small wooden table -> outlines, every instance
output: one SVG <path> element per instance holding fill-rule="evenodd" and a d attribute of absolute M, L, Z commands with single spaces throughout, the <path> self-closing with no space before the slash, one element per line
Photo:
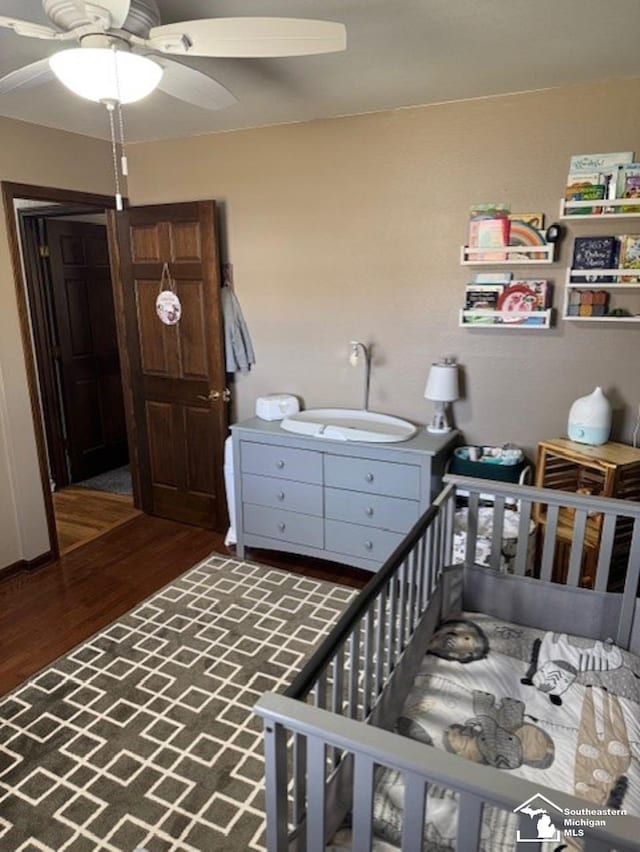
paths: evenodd
<path fill-rule="evenodd" d="M 640 501 L 640 449 L 614 442 L 598 446 L 585 445 L 561 438 L 539 442 L 536 470 L 536 486 L 628 500 Z M 602 514 L 595 513 L 587 520 L 580 586 L 593 587 L 598 556 L 602 525 Z M 618 590 L 624 585 L 624 574 L 630 546 L 631 522 L 620 518 L 616 530 L 609 584 L 610 590 Z M 573 514 L 567 510 L 561 510 L 558 519 L 554 581 L 565 582 L 573 532 Z M 543 536 L 546 518 L 538 505 L 534 514 Z"/>

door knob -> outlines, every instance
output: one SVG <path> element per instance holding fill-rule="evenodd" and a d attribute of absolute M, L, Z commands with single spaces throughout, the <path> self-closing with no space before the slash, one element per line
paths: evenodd
<path fill-rule="evenodd" d="M 206 401 L 217 401 L 221 399 L 224 402 L 229 402 L 231 398 L 231 394 L 230 389 L 226 388 L 222 391 L 214 390 L 209 390 L 208 395 L 198 395 L 197 398 Z"/>

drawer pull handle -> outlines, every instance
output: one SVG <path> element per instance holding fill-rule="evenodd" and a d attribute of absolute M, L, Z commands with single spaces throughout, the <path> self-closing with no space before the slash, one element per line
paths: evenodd
<path fill-rule="evenodd" d="M 365 477 L 366 481 L 370 483 L 373 482 L 374 478 L 374 475 L 371 473 L 367 473 Z"/>
<path fill-rule="evenodd" d="M 283 469 L 285 465 L 285 464 L 284 460 L 279 460 L 278 462 L 277 460 L 276 467 L 279 469 Z"/>
<path fill-rule="evenodd" d="M 286 528 L 286 524 L 284 522 L 280 522 L 279 524 L 278 522 L 278 529 L 280 532 L 284 532 Z"/>
<path fill-rule="evenodd" d="M 373 542 L 371 541 L 365 541 L 364 545 L 365 547 L 365 549 L 369 550 L 369 551 L 373 549 Z"/>
<path fill-rule="evenodd" d="M 370 517 L 373 516 L 374 512 L 374 509 L 371 507 L 367 507 L 365 510 L 365 514 Z"/>
<path fill-rule="evenodd" d="M 279 491 L 277 495 L 277 499 L 282 502 L 285 498 L 285 494 L 283 491 Z"/>

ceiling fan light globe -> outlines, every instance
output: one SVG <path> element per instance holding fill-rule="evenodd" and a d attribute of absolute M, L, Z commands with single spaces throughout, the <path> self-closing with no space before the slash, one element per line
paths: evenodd
<path fill-rule="evenodd" d="M 49 58 L 49 62 L 52 70 L 60 82 L 76 95 L 95 102 L 115 101 L 124 104 L 132 103 L 146 97 L 156 89 L 162 77 L 163 69 L 151 59 L 124 51 L 110 48 L 88 48 L 84 47 L 60 51 Z"/>

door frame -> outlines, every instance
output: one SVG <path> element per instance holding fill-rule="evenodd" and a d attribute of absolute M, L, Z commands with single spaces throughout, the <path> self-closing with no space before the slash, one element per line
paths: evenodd
<path fill-rule="evenodd" d="M 48 459 L 37 370 L 31 332 L 30 315 L 25 278 L 23 273 L 21 247 L 14 205 L 15 199 L 21 199 L 98 208 L 108 213 L 115 208 L 115 199 L 111 196 L 77 191 L 68 189 L 0 181 L 15 288 L 21 337 L 26 369 L 28 387 L 50 546 L 50 558 L 46 563 L 59 559 L 59 548 L 52 495 L 50 486 Z M 123 336 L 121 308 L 114 289 L 116 321 L 128 438 L 133 478 L 134 505 L 139 508 L 140 493 L 133 413 L 129 363 Z M 114 217 L 107 215 L 108 222 L 107 231 L 112 281 L 115 270 L 117 247 L 114 228 Z"/>
<path fill-rule="evenodd" d="M 35 362 L 39 380 L 40 401 L 43 412 L 43 424 L 48 450 L 50 475 L 60 488 L 70 485 L 66 456 L 63 446 L 64 438 L 62 428 L 64 405 L 52 358 L 53 335 L 51 305 L 47 294 L 51 286 L 51 270 L 48 257 L 41 256 L 40 249 L 46 237 L 44 230 L 50 220 L 80 213 L 94 212 L 105 214 L 102 208 L 57 205 L 17 209 L 18 229 L 21 246 L 30 316 Z M 106 215 L 104 229 L 106 234 Z"/>

